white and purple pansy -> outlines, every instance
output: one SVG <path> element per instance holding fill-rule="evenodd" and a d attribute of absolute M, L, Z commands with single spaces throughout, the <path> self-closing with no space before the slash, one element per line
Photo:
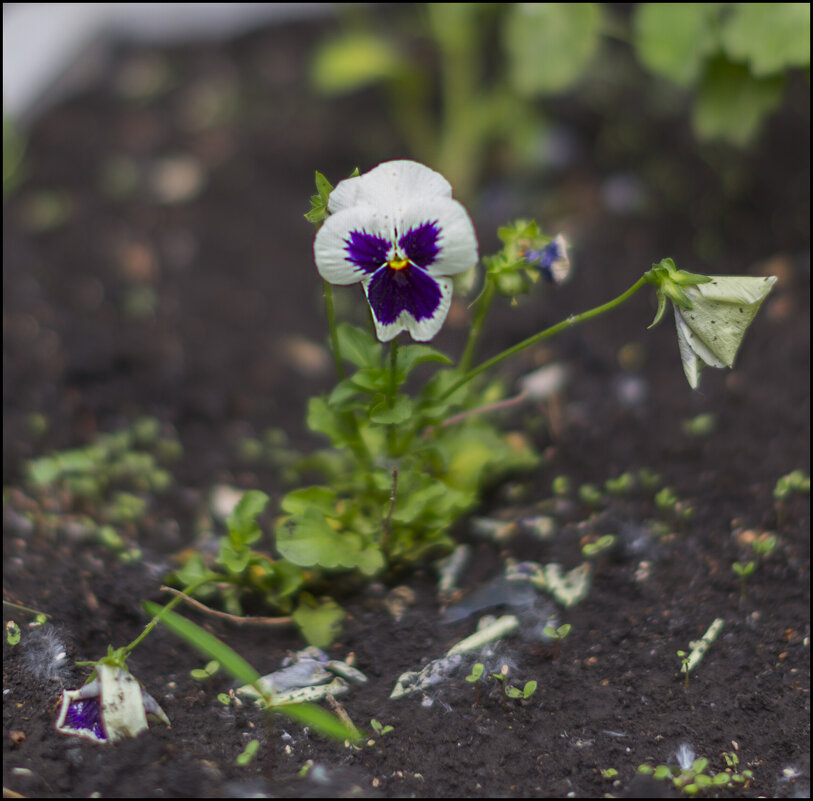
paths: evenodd
<path fill-rule="evenodd" d="M 450 307 L 453 283 L 449 277 L 470 270 L 478 261 L 478 245 L 473 225 L 464 207 L 452 197 L 452 187 L 440 174 L 421 164 L 406 160 L 384 162 L 363 175 L 342 181 L 331 192 L 328 203 L 329 215 L 315 237 L 314 254 L 317 270 L 327 282 L 339 285 L 362 284 L 371 309 L 378 339 L 387 342 L 406 329 L 416 341 L 430 341 L 442 326 Z"/>
<path fill-rule="evenodd" d="M 527 263 L 535 265 L 549 282 L 557 285 L 563 283 L 567 278 L 570 272 L 570 264 L 567 252 L 567 243 L 563 235 L 559 234 L 556 238 L 539 250 L 525 252 L 524 257 Z"/>
<path fill-rule="evenodd" d="M 61 709 L 55 728 L 61 733 L 85 738 L 101 744 L 112 743 L 126 737 L 134 737 L 148 728 L 147 715 L 152 716 L 169 726 L 170 722 L 158 703 L 141 687 L 136 679 L 123 667 L 99 663 L 96 668 L 97 677 L 78 690 L 64 690 Z"/>

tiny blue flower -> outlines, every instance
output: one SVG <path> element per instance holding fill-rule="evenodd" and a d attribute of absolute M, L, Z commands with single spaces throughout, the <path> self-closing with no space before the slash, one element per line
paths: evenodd
<path fill-rule="evenodd" d="M 387 342 L 406 329 L 416 341 L 428 341 L 436 335 L 446 318 L 451 302 L 453 283 L 450 277 L 468 270 L 478 261 L 478 247 L 473 225 L 464 207 L 452 197 L 452 186 L 438 173 L 416 162 L 401 160 L 382 163 L 363 175 L 341 181 L 331 193 L 328 202 L 329 216 L 317 233 L 314 244 L 314 257 L 319 274 L 330 283 L 344 285 L 361 283 L 366 294 L 379 340 Z"/>
<path fill-rule="evenodd" d="M 538 267 L 540 271 L 549 282 L 557 285 L 563 283 L 569 275 L 570 269 L 570 264 L 567 252 L 567 242 L 561 234 L 539 250 L 529 251 L 524 254 L 525 261 Z"/>

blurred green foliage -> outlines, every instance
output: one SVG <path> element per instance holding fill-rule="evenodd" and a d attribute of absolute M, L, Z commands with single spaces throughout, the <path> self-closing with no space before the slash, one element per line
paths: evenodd
<path fill-rule="evenodd" d="M 766 117 L 781 105 L 789 70 L 809 69 L 810 5 L 798 3 L 640 3 L 627 14 L 614 4 L 580 3 L 432 3 L 402 6 L 382 27 L 373 10 L 343 5 L 347 18 L 344 31 L 331 36 L 317 49 L 312 65 L 312 84 L 324 94 L 340 95 L 376 85 L 386 90 L 389 112 L 415 158 L 435 167 L 448 177 L 461 198 L 471 194 L 490 148 L 497 144 L 519 160 L 528 159 L 545 131 L 542 98 L 576 92 L 589 82 L 599 80 L 615 63 L 606 42 L 611 38 L 625 43 L 644 70 L 640 80 L 665 80 L 679 89 L 691 107 L 691 125 L 698 140 L 721 140 L 742 148 L 754 142 Z M 680 93 L 674 114 L 684 113 Z M 618 68 L 620 80 L 630 80 L 629 74 Z"/>

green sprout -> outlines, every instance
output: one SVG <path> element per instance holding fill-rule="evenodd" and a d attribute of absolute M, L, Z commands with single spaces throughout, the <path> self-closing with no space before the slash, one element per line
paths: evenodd
<path fill-rule="evenodd" d="M 753 560 L 746 563 L 736 562 L 732 563 L 732 571 L 740 578 L 740 597 L 743 602 L 746 598 L 746 579 L 756 571 L 756 564 Z"/>
<path fill-rule="evenodd" d="M 581 549 L 582 555 L 587 558 L 595 558 L 602 554 L 611 550 L 615 545 L 617 541 L 617 536 L 612 534 L 601 535 L 595 542 L 589 542 L 584 544 Z"/>
<path fill-rule="evenodd" d="M 688 669 L 690 658 L 689 652 L 682 650 L 677 650 L 677 655 L 681 661 L 681 671 L 685 677 L 685 689 L 688 690 L 689 684 L 690 671 Z"/>
<path fill-rule="evenodd" d="M 198 668 L 190 670 L 190 676 L 195 679 L 205 681 L 216 675 L 220 668 L 220 663 L 216 660 L 210 660 L 202 669 Z"/>
<path fill-rule="evenodd" d="M 6 625 L 6 640 L 8 645 L 13 647 L 19 644 L 21 637 L 21 631 L 19 626 L 14 620 L 9 620 Z"/>
<path fill-rule="evenodd" d="M 690 797 L 718 792 L 722 789 L 743 789 L 749 786 L 754 774 L 749 770 L 737 771 L 739 759 L 734 752 L 723 753 L 726 767 L 723 771 L 713 773 L 708 771 L 709 763 L 708 758 L 694 758 L 690 764 L 652 766 L 643 764 L 638 767 L 638 773 L 662 781 L 671 781 L 674 788 L 682 794 Z M 692 758 L 691 750 L 685 749 L 689 751 L 688 758 Z"/>
<path fill-rule="evenodd" d="M 394 727 L 390 725 L 385 725 L 380 722 L 376 719 L 371 719 L 370 724 L 375 733 L 379 736 L 383 736 L 393 731 L 394 731 Z"/>
<path fill-rule="evenodd" d="M 248 743 L 243 751 L 236 757 L 235 762 L 236 766 L 247 766 L 252 762 L 259 748 L 259 740 L 253 739 Z"/>
<path fill-rule="evenodd" d="M 545 635 L 554 640 L 554 649 L 553 658 L 558 660 L 559 654 L 560 642 L 568 636 L 572 628 L 571 624 L 564 624 L 556 628 L 549 626 L 544 627 L 543 631 Z"/>

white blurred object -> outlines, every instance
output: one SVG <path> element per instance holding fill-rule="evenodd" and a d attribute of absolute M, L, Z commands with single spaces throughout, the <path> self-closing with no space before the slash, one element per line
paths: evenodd
<path fill-rule="evenodd" d="M 266 23 L 325 16 L 333 12 L 331 3 L 6 3 L 3 8 L 3 112 L 16 120 L 28 120 L 57 100 L 87 84 L 103 62 L 108 44 L 116 39 L 164 44 L 191 41 L 226 39 Z"/>

